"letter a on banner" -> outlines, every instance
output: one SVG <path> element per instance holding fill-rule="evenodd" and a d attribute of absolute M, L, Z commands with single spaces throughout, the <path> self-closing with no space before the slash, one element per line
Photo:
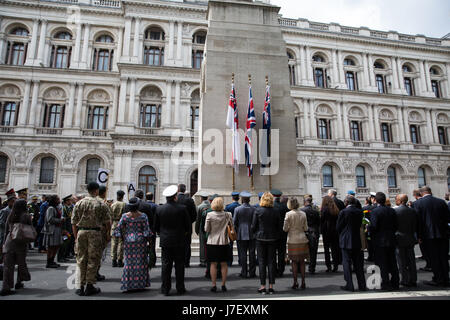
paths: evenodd
<path fill-rule="evenodd" d="M 100 185 L 106 185 L 108 181 L 109 177 L 109 172 L 111 172 L 107 169 L 99 168 L 98 170 L 97 179 L 97 183 Z"/>
<path fill-rule="evenodd" d="M 136 189 L 136 183 L 134 182 L 130 182 L 128 185 L 127 192 L 128 190 L 128 199 L 130 199 L 134 197 Z"/>

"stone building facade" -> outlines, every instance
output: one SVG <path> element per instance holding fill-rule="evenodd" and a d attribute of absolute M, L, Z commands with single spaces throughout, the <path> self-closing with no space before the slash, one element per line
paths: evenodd
<path fill-rule="evenodd" d="M 132 0 L 62 0 L 58 1 L 0 0 L 0 194 L 11 188 L 29 187 L 31 194 L 57 194 L 84 193 L 87 182 L 95 178 L 98 167 L 110 169 L 109 198 L 118 188 L 125 189 L 129 181 L 156 194 L 157 201 L 162 201 L 162 190 L 169 184 L 184 183 L 193 194 L 197 187 L 198 132 L 200 97 L 200 72 L 207 32 L 207 2 L 192 1 Z M 430 185 L 438 197 L 449 189 L 450 163 L 449 129 L 450 125 L 450 38 L 439 39 L 314 22 L 279 17 L 288 50 L 286 60 L 291 78 L 291 94 L 296 106 L 297 155 L 300 194 L 311 193 L 317 200 L 331 187 L 337 189 L 340 196 L 352 188 L 362 197 L 372 191 L 384 190 L 392 197 L 399 192 L 411 193 L 412 189 L 424 184 Z"/>

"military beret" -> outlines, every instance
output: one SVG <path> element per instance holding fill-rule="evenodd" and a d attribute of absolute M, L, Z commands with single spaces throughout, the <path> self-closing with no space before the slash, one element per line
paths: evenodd
<path fill-rule="evenodd" d="M 238 195 L 241 197 L 250 198 L 252 196 L 251 193 L 250 193 L 247 191 L 243 191 Z"/>
<path fill-rule="evenodd" d="M 355 191 L 351 190 L 350 189 L 347 193 L 348 195 L 352 195 L 355 196 L 356 195 Z"/>
<path fill-rule="evenodd" d="M 259 192 L 258 195 L 259 198 L 263 198 L 262 197 L 264 193 L 265 192 Z"/>
<path fill-rule="evenodd" d="M 270 192 L 273 196 L 278 197 L 282 195 L 283 194 L 282 191 L 281 191 L 277 189 L 272 189 Z"/>
<path fill-rule="evenodd" d="M 239 196 L 240 193 L 238 192 L 232 192 L 231 195 L 231 196 L 235 197 L 233 196 Z"/>
<path fill-rule="evenodd" d="M 72 194 L 71 194 L 67 196 L 62 199 L 64 201 L 66 201 L 70 199 L 71 197 L 72 199 Z"/>

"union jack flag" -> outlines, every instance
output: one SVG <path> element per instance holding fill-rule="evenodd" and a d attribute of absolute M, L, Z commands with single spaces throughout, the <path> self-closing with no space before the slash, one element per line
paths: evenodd
<path fill-rule="evenodd" d="M 250 85 L 249 92 L 249 97 L 248 110 L 246 126 L 247 132 L 246 130 L 245 143 L 245 155 L 246 165 L 248 169 L 248 176 L 251 177 L 253 173 L 252 160 L 252 130 L 256 125 L 256 119 L 255 114 L 252 93 L 252 89 Z"/>
<path fill-rule="evenodd" d="M 238 120 L 238 112 L 236 100 L 235 88 L 233 83 L 232 85 L 229 102 L 227 109 L 227 115 L 226 126 L 232 130 L 232 138 L 233 136 L 231 159 L 231 163 L 234 168 L 237 174 L 239 168 L 240 154 L 240 146 L 238 128 L 239 127 Z"/>

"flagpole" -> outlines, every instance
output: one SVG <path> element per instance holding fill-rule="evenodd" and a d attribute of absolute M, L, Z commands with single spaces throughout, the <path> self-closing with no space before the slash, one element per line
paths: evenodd
<path fill-rule="evenodd" d="M 234 159 L 232 159 L 232 168 L 231 166 L 232 172 L 232 190 L 234 193 L 235 189 L 235 172 L 234 163 Z M 235 75 L 236 74 L 232 73 L 232 85 L 234 85 L 234 79 Z M 233 136 L 233 142 L 232 142 L 234 145 L 234 138 Z"/>
<path fill-rule="evenodd" d="M 253 169 L 251 172 L 251 182 L 250 180 L 251 184 L 250 187 L 252 192 L 254 192 L 255 188 L 254 189 L 254 184 Z M 248 156 L 250 156 L 249 162 L 251 165 L 252 166 L 253 151 L 252 149 L 252 154 Z M 249 83 L 249 87 L 251 87 L 251 76 L 249 73 L 248 77 Z"/>
<path fill-rule="evenodd" d="M 272 190 L 272 184 L 271 171 L 271 167 L 269 162 L 269 177 L 268 175 L 269 181 L 269 190 Z M 270 153 L 271 143 L 271 136 L 268 131 L 267 135 L 268 134 L 269 134 L 268 141 L 267 151 L 267 155 L 271 154 Z M 266 84 L 266 91 L 269 84 L 269 79 L 267 74 L 265 78 Z"/>

